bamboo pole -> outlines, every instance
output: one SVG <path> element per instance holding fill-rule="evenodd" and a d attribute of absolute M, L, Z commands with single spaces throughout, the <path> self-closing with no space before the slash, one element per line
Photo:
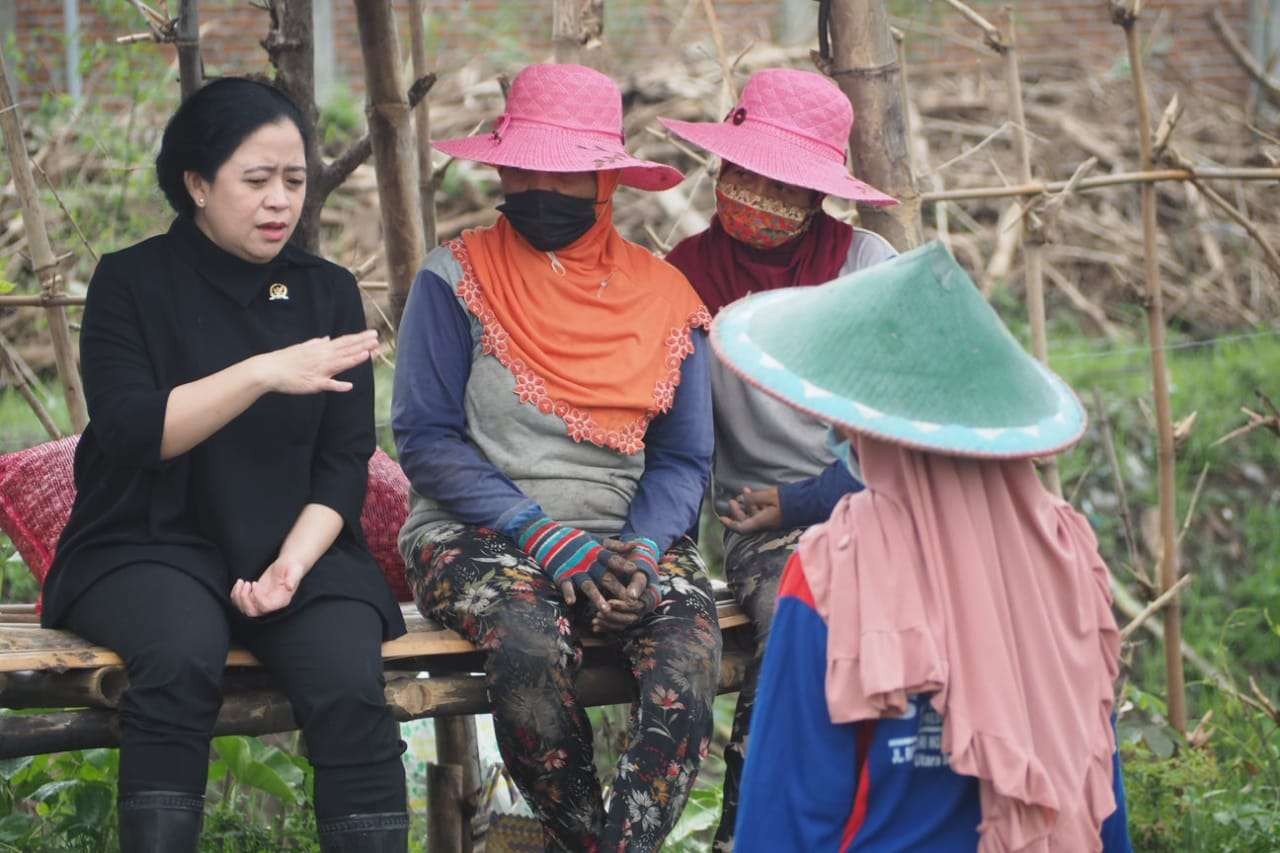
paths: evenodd
<path fill-rule="evenodd" d="M 174 41 L 178 55 L 181 92 L 183 101 L 203 86 L 203 67 L 199 39 L 198 0 L 181 0 L 176 24 Z"/>
<path fill-rule="evenodd" d="M 1231 180 L 1256 181 L 1280 181 L 1280 168 L 1252 167 L 1248 168 L 1234 168 L 1160 169 L 1148 168 L 1135 172 L 1124 172 L 1087 178 L 1078 181 L 1075 186 L 1076 192 L 1134 184 L 1174 181 Z M 1008 186 L 947 190 L 923 193 L 920 198 L 923 203 L 1023 197 L 1059 192 L 1068 186 L 1068 179 L 1048 182 L 1034 182 Z"/>
<path fill-rule="evenodd" d="M 399 78 L 401 63 L 393 6 L 381 0 L 355 0 L 366 82 L 368 124 L 375 165 L 390 288 L 390 304 L 393 321 L 398 325 L 414 277 L 421 265 L 425 255 L 420 207 L 417 201 L 417 163 L 409 117 L 409 107 Z"/>
<path fill-rule="evenodd" d="M 1159 511 L 1162 546 L 1159 577 L 1161 593 L 1172 592 L 1179 574 L 1176 523 L 1175 448 L 1166 358 L 1163 302 L 1158 259 L 1155 186 L 1147 182 L 1140 189 L 1149 341 L 1158 435 Z M 1152 137 L 1148 97 L 1143 74 L 1142 55 L 1136 28 L 1140 2 L 1132 6 L 1122 0 L 1111 0 L 1113 20 L 1122 27 L 1129 57 L 1136 100 L 1141 169 L 1152 170 L 1153 160 Z M 1181 616 L 1179 598 L 1175 595 L 1165 608 L 1164 635 L 1169 723 L 1180 732 L 1186 732 L 1185 686 L 1181 650 Z"/>
<path fill-rule="evenodd" d="M 831 56 L 815 58 L 819 68 L 839 85 L 852 104 L 856 118 L 850 137 L 851 165 L 855 175 L 898 199 L 901 204 L 886 208 L 858 206 L 860 223 L 886 238 L 897 250 L 904 251 L 924 242 L 920 213 L 921 200 L 910 165 L 905 112 L 899 81 L 902 69 L 898 62 L 884 0 L 831 0 L 827 18 L 830 28 Z"/>
<path fill-rule="evenodd" d="M 9 709 L 84 706 L 100 708 L 116 708 L 128 682 L 123 666 L 109 666 L 88 670 L 73 670 L 63 673 L 27 672 L 9 674 L 7 685 L 0 694 L 0 704 Z"/>
<path fill-rule="evenodd" d="M 438 244 L 436 227 L 434 179 L 430 139 L 430 109 L 427 101 L 424 97 L 414 108 L 414 127 L 417 150 L 419 199 L 423 227 L 424 243 L 427 252 Z M 410 38 L 413 72 L 415 79 L 421 79 L 428 74 L 426 50 L 425 15 L 422 0 L 409 0 Z"/>
<path fill-rule="evenodd" d="M 30 162 L 26 149 L 17 106 L 14 101 L 4 61 L 0 55 L 0 127 L 8 150 L 14 184 L 20 200 L 22 221 L 27 238 L 34 270 L 39 279 L 44 297 L 51 300 L 62 296 L 63 279 L 50 243 L 38 197 Z M 65 306 L 49 305 L 46 314 L 58 373 L 62 383 L 71 422 L 75 431 L 82 432 L 88 422 L 88 415 Z"/>
<path fill-rule="evenodd" d="M 42 753 L 119 746 L 118 714 L 112 709 L 94 709 L 31 715 L 0 715 L 0 760 Z M 389 677 L 383 695 L 397 720 L 446 717 L 461 714 L 487 713 L 490 705 L 484 676 L 467 673 L 424 679 L 407 676 Z M 225 697 L 212 734 L 261 735 L 295 730 L 296 724 L 288 698 L 280 690 L 256 688 Z M 577 696 L 584 707 L 632 702 L 637 694 L 634 678 L 624 666 L 587 667 L 576 676 Z M 752 654 L 736 647 L 722 656 L 717 692 L 724 693 L 738 691 Z"/>
<path fill-rule="evenodd" d="M 1043 255 L 1045 238 L 1042 223 L 1034 212 L 1028 210 L 1020 219 L 1027 307 L 1031 336 L 1031 350 L 1035 358 L 1047 366 L 1049 362 L 1048 353 L 1044 291 Z M 1007 5 L 1004 9 L 1004 30 L 999 34 L 1000 52 L 1003 57 L 1014 145 L 1019 164 L 1019 179 L 1023 184 L 1032 183 L 1031 148 L 1027 129 L 1017 49 L 1013 8 Z M 1042 464 L 1046 485 L 1056 496 L 1062 497 L 1061 477 L 1056 460 L 1051 457 Z"/>

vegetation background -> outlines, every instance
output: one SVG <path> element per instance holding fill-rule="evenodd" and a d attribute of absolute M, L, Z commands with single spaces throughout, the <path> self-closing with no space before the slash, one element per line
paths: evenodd
<path fill-rule="evenodd" d="M 1197 577 L 1183 598 L 1185 639 L 1243 692 L 1275 702 L 1280 685 L 1280 436 L 1262 429 L 1221 445 L 1215 441 L 1244 422 L 1238 408 L 1254 404 L 1256 389 L 1280 400 L 1280 332 L 1272 316 L 1256 326 L 1222 329 L 1175 322 L 1170 339 L 1174 411 L 1199 415 L 1178 456 L 1179 519 L 1186 518 L 1182 566 Z M 1135 848 L 1148 851 L 1266 851 L 1280 849 L 1280 720 L 1188 669 L 1190 717 L 1201 724 L 1188 739 L 1165 724 L 1163 651 L 1149 635 L 1140 631 L 1127 648 L 1119 723 Z M 85 47 L 80 61 L 92 87 L 80 108 L 52 92 L 21 104 L 32 151 L 76 122 L 69 144 L 81 164 L 42 197 L 58 249 L 77 252 L 72 281 L 86 282 L 93 265 L 76 232 L 75 225 L 101 254 L 167 228 L 170 215 L 155 187 L 151 166 L 164 120 L 177 102 L 176 72 L 158 53 L 147 48 Z M 1155 436 L 1149 405 L 1150 366 L 1143 344 L 1141 305 L 1126 307 L 1123 339 L 1103 339 L 1074 312 L 1051 308 L 1051 364 L 1077 388 L 1094 414 L 1085 441 L 1061 458 L 1064 487 L 1093 522 L 1111 569 L 1126 586 L 1136 588 L 1134 570 L 1153 564 L 1143 531 L 1156 501 Z M 204 849 L 221 851 L 314 850 L 309 768 L 294 736 L 261 739 L 229 737 L 214 742 Z M 104 850 L 113 847 L 115 751 L 92 750 L 0 762 L 0 851 Z M 728 732 L 734 696 L 717 702 L 717 743 L 668 850 L 707 850 L 718 814 L 723 765 L 718 756 Z M 17 393 L 0 387 L 0 453 L 38 444 L 45 436 Z M 339 90 L 324 107 L 319 128 L 330 155 L 363 130 L 362 102 Z M 33 601 L 37 587 L 8 540 L 0 536 L 0 602 Z M 482 170 L 453 170 L 441 187 L 441 206 L 492 199 L 496 188 Z M 625 729 L 625 707 L 594 710 L 601 770 L 608 773 Z M 1027 339 L 1020 293 L 1010 281 L 996 283 L 990 298 L 1017 335 Z M 32 290 L 35 282 L 16 251 L 0 257 L 0 292 Z M 0 311 L 0 328 L 37 344 L 44 332 L 40 312 L 25 311 L 20 329 L 12 312 Z M 1122 478 L 1139 527 L 1138 566 L 1132 566 L 1115 478 Z M 390 367 L 377 368 L 380 443 L 394 455 L 388 423 Z M 123 2 L 97 0 L 126 33 L 137 28 L 134 13 Z M 55 376 L 47 370 L 43 400 L 68 429 Z M 1104 414 L 1114 434 L 1120 470 L 1109 465 L 1100 429 Z M 338 216 L 326 224 L 326 246 L 338 245 L 346 223 Z M 1223 243 L 1232 253 L 1252 251 L 1243 235 L 1227 234 Z M 720 532 L 708 522 L 702 540 L 715 561 Z M 423 816 L 418 814 L 413 849 L 424 844 Z M 525 62 L 514 38 L 507 64 Z M 8 182 L 7 163 L 0 165 L 0 186 Z M 640 227 L 630 237 L 652 243 Z"/>

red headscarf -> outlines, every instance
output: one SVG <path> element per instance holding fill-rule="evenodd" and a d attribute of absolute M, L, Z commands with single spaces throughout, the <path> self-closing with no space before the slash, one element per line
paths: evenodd
<path fill-rule="evenodd" d="M 686 276 L 713 315 L 722 307 L 748 294 L 792 286 L 822 284 L 834 278 L 846 260 L 853 236 L 851 227 L 818 210 L 807 230 L 792 242 L 775 249 L 762 250 L 741 243 L 729 236 L 714 216 L 708 229 L 681 242 L 667 256 L 666 260 Z"/>

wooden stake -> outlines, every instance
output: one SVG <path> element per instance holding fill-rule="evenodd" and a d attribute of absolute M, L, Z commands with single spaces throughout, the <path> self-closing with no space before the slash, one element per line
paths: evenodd
<path fill-rule="evenodd" d="M 555 63 L 579 63 L 582 44 L 581 0 L 553 0 L 552 19 L 552 39 Z"/>
<path fill-rule="evenodd" d="M 413 109 L 415 138 L 417 149 L 419 200 L 420 204 L 425 248 L 428 252 L 437 245 L 433 166 L 431 157 L 430 130 L 430 109 L 427 100 L 423 97 Z M 427 75 L 426 36 L 423 0 L 410 0 L 409 6 L 411 54 L 414 78 L 421 79 Z"/>
<path fill-rule="evenodd" d="M 898 62 L 884 0 L 831 0 L 830 12 L 831 58 L 815 57 L 816 65 L 839 85 L 849 99 L 857 116 L 850 138 L 851 164 L 854 175 L 898 199 L 901 204 L 883 209 L 859 205 L 859 219 L 864 226 L 886 238 L 900 252 L 923 243 L 923 230 L 920 218 L 920 199 L 911 169 L 906 130 L 906 109 L 901 100 L 899 77 L 903 71 Z"/>
<path fill-rule="evenodd" d="M 427 853 L 463 853 L 463 839 L 471 833 L 465 831 L 462 819 L 463 769 L 457 765 L 429 763 L 427 769 L 427 786 L 428 816 Z"/>
<path fill-rule="evenodd" d="M 1159 576 L 1161 593 L 1173 593 L 1179 574 L 1176 518 L 1175 449 L 1166 359 L 1163 301 L 1158 258 L 1155 186 L 1149 183 L 1142 185 L 1140 193 L 1147 303 L 1148 333 L 1158 434 L 1159 510 L 1162 547 Z M 1143 73 L 1142 54 L 1136 29 L 1137 11 L 1121 0 L 1111 0 L 1113 19 L 1123 28 L 1135 91 L 1141 167 L 1145 172 L 1153 168 L 1152 132 L 1148 98 Z M 1164 632 L 1169 723 L 1180 732 L 1186 732 L 1185 686 L 1181 650 L 1181 617 L 1180 606 L 1176 593 L 1165 609 Z"/>
<path fill-rule="evenodd" d="M 179 13 L 176 22 L 174 41 L 178 55 L 181 92 L 183 101 L 203 86 L 203 69 L 199 38 L 199 29 L 197 0 L 180 0 Z"/>
<path fill-rule="evenodd" d="M 437 718 L 434 723 L 438 759 L 442 764 L 456 766 L 461 769 L 459 810 L 462 824 L 461 853 L 471 853 L 473 846 L 471 821 L 479 808 L 482 786 L 475 721 L 473 715 Z"/>
<path fill-rule="evenodd" d="M 393 6 L 383 0 L 355 0 L 366 82 L 369 132 L 376 170 L 378 191 L 387 261 L 392 319 L 398 324 L 414 277 L 421 265 L 425 254 L 420 208 L 417 191 L 417 162 L 409 116 L 409 107 L 399 78 L 401 63 Z"/>
<path fill-rule="evenodd" d="M 24 139 L 18 111 L 10 86 L 4 61 L 0 55 L 0 129 L 3 133 L 12 169 L 13 180 L 20 202 L 22 219 L 35 272 L 39 279 L 44 296 L 52 300 L 63 296 L 63 279 L 48 236 Z M 46 312 L 58 373 L 62 384 L 72 426 L 79 433 L 88 424 L 88 415 L 65 306 L 49 305 Z"/>

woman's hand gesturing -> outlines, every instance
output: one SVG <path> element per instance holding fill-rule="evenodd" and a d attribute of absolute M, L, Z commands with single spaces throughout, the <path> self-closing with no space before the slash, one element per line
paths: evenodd
<path fill-rule="evenodd" d="M 290 604 L 299 584 L 309 568 L 299 560 L 281 557 L 271 564 L 256 581 L 237 580 L 230 592 L 231 602 L 245 615 L 251 617 L 261 616 L 282 609 Z"/>
<path fill-rule="evenodd" d="M 335 338 L 325 337 L 312 339 L 289 347 L 263 354 L 261 365 L 268 388 L 279 393 L 301 395 L 330 391 L 343 392 L 351 390 L 352 383 L 337 380 L 332 377 L 367 361 L 378 348 L 377 331 L 368 330 Z"/>

